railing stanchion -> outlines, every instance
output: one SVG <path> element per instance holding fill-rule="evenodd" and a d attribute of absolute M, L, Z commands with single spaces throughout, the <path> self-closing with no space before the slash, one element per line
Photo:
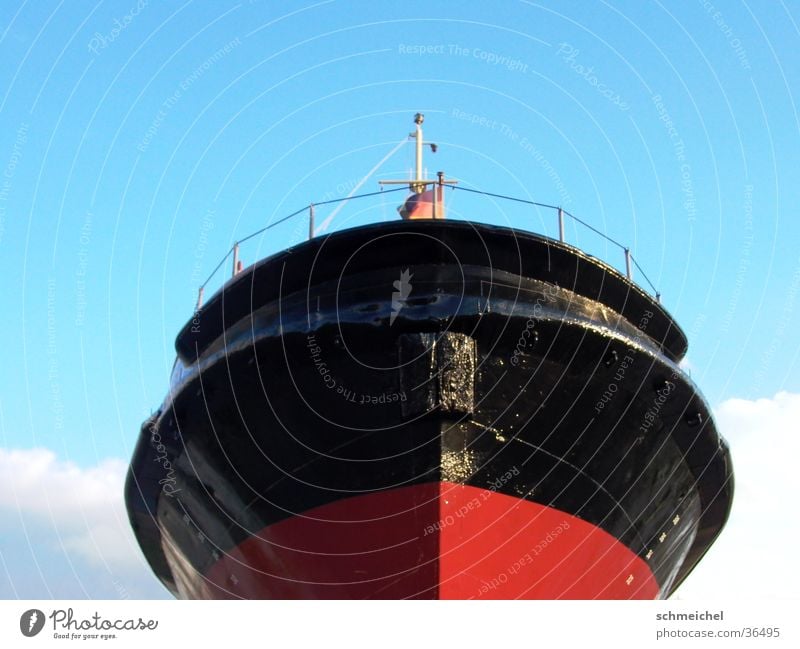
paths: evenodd
<path fill-rule="evenodd" d="M 234 276 L 238 273 L 239 269 L 239 242 L 235 242 L 233 249 L 233 263 L 232 276 Z"/>
<path fill-rule="evenodd" d="M 438 182 L 438 188 L 434 185 L 434 218 L 436 218 L 436 212 L 435 212 L 437 205 L 441 208 L 441 218 L 446 218 L 446 213 L 444 203 L 445 203 L 444 188 L 445 187 L 444 180 L 444 172 L 438 170 L 437 174 Z M 437 188 L 438 190 L 438 198 L 437 195 Z"/>
<path fill-rule="evenodd" d="M 310 240 L 314 238 L 315 220 L 315 209 L 313 203 L 309 205 L 309 228 L 308 239 Z"/>
<path fill-rule="evenodd" d="M 630 249 L 626 247 L 624 250 L 625 254 L 626 270 L 626 275 L 628 279 L 632 281 L 631 257 Z"/>
<path fill-rule="evenodd" d="M 198 292 L 198 296 L 196 308 L 196 311 L 198 311 L 202 308 L 203 304 L 204 286 L 200 286 Z"/>
<path fill-rule="evenodd" d="M 558 210 L 559 240 L 563 243 L 565 240 L 564 225 L 563 211 L 561 207 L 559 207 Z"/>

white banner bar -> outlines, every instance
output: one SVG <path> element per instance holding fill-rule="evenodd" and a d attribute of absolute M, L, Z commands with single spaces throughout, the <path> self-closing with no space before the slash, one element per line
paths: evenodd
<path fill-rule="evenodd" d="M 707 643 L 717 646 L 799 646 L 797 617 L 798 601 L 767 601 L 703 604 L 682 601 L 666 602 L 435 602 L 251 601 L 229 602 L 132 601 L 0 601 L 0 647 L 99 646 L 150 648 L 154 647 L 248 649 L 255 647 L 317 646 L 335 649 L 411 649 L 441 646 L 498 647 L 509 646 L 526 648 L 575 646 L 596 647 L 637 647 L 702 646 Z"/>

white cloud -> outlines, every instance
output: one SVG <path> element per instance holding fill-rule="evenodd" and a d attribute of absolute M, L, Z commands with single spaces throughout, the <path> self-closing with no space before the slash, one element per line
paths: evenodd
<path fill-rule="evenodd" d="M 717 426 L 731 446 L 735 483 L 734 502 L 729 522 L 717 541 L 695 571 L 687 579 L 678 594 L 681 599 L 710 598 L 798 598 L 800 594 L 796 575 L 800 574 L 800 559 L 794 549 L 800 528 L 797 517 L 798 489 L 798 459 L 800 455 L 800 394 L 780 392 L 772 398 L 753 400 L 731 399 L 721 404 L 715 411 Z"/>
<path fill-rule="evenodd" d="M 118 459 L 108 459 L 88 468 L 82 468 L 71 462 L 60 460 L 51 450 L 43 448 L 18 450 L 0 448 L 0 525 L 3 529 L 0 551 L 7 566 L 5 576 L 0 571 L 0 585 L 5 577 L 9 583 L 5 590 L 14 591 L 21 574 L 18 562 L 23 561 L 31 572 L 39 568 L 44 587 L 38 596 L 49 597 L 49 574 L 58 574 L 56 581 L 62 582 L 69 577 L 74 584 L 59 596 L 73 597 L 94 596 L 92 592 L 101 581 L 106 585 L 100 589 L 104 596 L 125 596 L 126 592 L 140 593 L 142 584 L 151 595 L 159 595 L 159 587 L 153 588 L 149 567 L 142 557 L 129 525 L 123 499 L 123 487 L 128 463 Z"/>

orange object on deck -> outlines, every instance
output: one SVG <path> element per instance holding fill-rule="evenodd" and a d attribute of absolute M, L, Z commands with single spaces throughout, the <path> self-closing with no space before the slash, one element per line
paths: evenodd
<path fill-rule="evenodd" d="M 417 194 L 412 194 L 398 210 L 403 219 L 407 220 L 420 219 L 441 219 L 445 218 L 444 204 L 442 200 L 441 187 L 434 187 L 436 188 Z M 438 197 L 434 199 L 435 194 Z"/>

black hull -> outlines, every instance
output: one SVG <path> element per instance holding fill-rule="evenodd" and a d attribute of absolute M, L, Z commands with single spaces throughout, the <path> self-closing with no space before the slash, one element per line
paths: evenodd
<path fill-rule="evenodd" d="M 501 494 L 586 522 L 614 540 L 649 572 L 654 587 L 644 591 L 629 583 L 630 596 L 669 596 L 707 550 L 728 518 L 733 486 L 729 455 L 700 393 L 677 365 L 686 350 L 686 337 L 657 303 L 610 268 L 568 246 L 523 232 L 457 222 L 421 221 L 358 228 L 313 241 L 260 262 L 229 282 L 181 332 L 169 399 L 142 429 L 125 492 L 134 531 L 155 572 L 170 590 L 182 596 L 351 596 L 346 588 L 331 589 L 321 560 L 319 580 L 292 574 L 265 539 L 258 566 L 240 566 L 236 584 L 221 582 L 219 565 L 237 549 L 305 513 L 373 494 L 410 493 L 414 532 L 397 525 L 404 543 L 416 538 L 420 553 L 404 556 L 402 596 L 468 596 L 469 588 L 441 586 L 448 571 L 423 530 L 438 526 L 447 498 L 437 495 L 442 484 Z M 396 567 L 387 559 L 386 574 L 373 574 L 352 596 L 385 596 Z M 257 584 L 264 571 L 271 578 L 303 581 L 302 589 L 236 587 L 239 582 Z M 582 596 L 626 596 L 601 584 L 570 592 Z M 436 529 L 439 546 L 455 529 Z M 532 596 L 559 596 L 559 592 L 519 590 Z M 394 284 L 409 270 L 410 288 Z M 609 582 L 625 578 L 628 573 L 608 576 Z M 508 536 L 518 532 L 509 521 Z"/>

